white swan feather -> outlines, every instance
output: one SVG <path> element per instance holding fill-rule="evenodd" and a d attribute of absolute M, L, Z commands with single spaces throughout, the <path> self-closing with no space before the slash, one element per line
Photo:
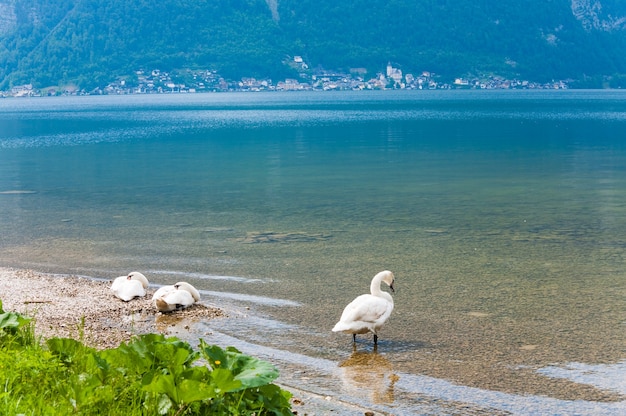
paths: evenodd
<path fill-rule="evenodd" d="M 374 334 L 374 343 L 377 344 L 378 338 L 378 332 L 387 320 L 393 311 L 394 305 L 393 299 L 390 294 L 380 289 L 381 282 L 387 283 L 393 292 L 394 276 L 391 271 L 386 270 L 377 274 L 372 280 L 370 287 L 370 294 L 360 295 L 345 307 L 340 319 L 332 329 L 333 332 L 341 332 L 353 335 L 353 341 L 356 341 L 356 335 L 371 332 Z"/>
<path fill-rule="evenodd" d="M 161 287 L 155 292 L 152 298 L 156 308 L 161 312 L 168 312 L 189 307 L 200 300 L 200 294 L 192 285 L 186 282 L 178 282 L 178 283 Z"/>
<path fill-rule="evenodd" d="M 141 272 L 132 272 L 125 276 L 121 276 L 114 279 L 110 289 L 115 296 L 124 301 L 129 301 L 137 297 L 142 297 L 146 295 L 145 289 L 148 287 L 149 283 L 146 277 Z"/>

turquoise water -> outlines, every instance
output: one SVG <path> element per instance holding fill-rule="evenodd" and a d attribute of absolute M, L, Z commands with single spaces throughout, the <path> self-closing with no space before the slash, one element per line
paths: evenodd
<path fill-rule="evenodd" d="M 8 99 L 0 102 L 0 265 L 108 278 L 140 269 L 157 285 L 187 279 L 203 290 L 209 302 L 249 308 L 250 319 L 228 319 L 210 324 L 210 330 L 251 344 L 337 363 L 350 357 L 350 337 L 329 332 L 347 302 L 369 289 L 369 280 L 381 269 L 394 270 L 397 289 L 394 314 L 381 334 L 378 356 L 404 377 L 395 385 L 411 391 L 409 376 L 423 375 L 486 391 L 553 397 L 557 400 L 604 400 L 596 388 L 581 389 L 566 381 L 549 383 L 546 375 L 534 370 L 572 363 L 619 365 L 624 361 L 626 213 L 626 93 L 618 91 L 387 92 L 224 94 Z M 383 403 L 396 412 L 417 406 L 400 395 Z M 363 336 L 358 349 L 371 352 L 371 338 Z M 370 405 L 373 398 L 358 399 Z"/>

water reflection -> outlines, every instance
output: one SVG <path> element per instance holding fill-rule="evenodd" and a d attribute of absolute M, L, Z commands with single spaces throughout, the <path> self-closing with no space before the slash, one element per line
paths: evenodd
<path fill-rule="evenodd" d="M 366 392 L 372 403 L 392 403 L 394 400 L 394 385 L 400 379 L 393 371 L 393 366 L 386 358 L 378 353 L 376 349 L 370 352 L 357 351 L 355 347 L 355 349 L 349 358 L 339 364 L 340 370 L 340 376 L 345 389 L 352 395 L 357 396 Z"/>
<path fill-rule="evenodd" d="M 176 314 L 164 314 L 160 313 L 155 315 L 155 322 L 156 328 L 159 332 L 164 333 L 171 331 L 176 327 L 181 325 L 182 318 Z"/>

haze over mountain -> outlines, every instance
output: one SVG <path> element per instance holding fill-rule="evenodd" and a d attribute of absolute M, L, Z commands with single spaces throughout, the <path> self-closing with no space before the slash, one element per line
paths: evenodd
<path fill-rule="evenodd" d="M 302 56 L 311 72 L 321 68 L 347 72 L 354 67 L 372 77 L 389 62 L 407 72 L 431 71 L 442 77 L 479 76 L 487 74 L 541 81 L 553 79 L 575 79 L 582 85 L 599 87 L 608 79 L 613 87 L 626 84 L 626 0 L 389 0 L 384 2 L 319 0 L 0 0 L 0 90 L 27 83 L 40 87 L 73 83 L 85 89 L 106 85 L 117 77 L 129 75 L 140 69 L 170 71 L 187 68 L 216 70 L 222 76 L 233 80 L 243 77 L 273 78 L 298 77 L 292 64 L 294 56 Z"/>

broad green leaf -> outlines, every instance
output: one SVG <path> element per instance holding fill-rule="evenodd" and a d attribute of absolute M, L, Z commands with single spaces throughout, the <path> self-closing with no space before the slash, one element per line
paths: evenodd
<path fill-rule="evenodd" d="M 279 376 L 278 370 L 270 363 L 252 357 L 246 364 L 244 368 L 235 376 L 235 380 L 241 381 L 243 388 L 248 388 L 261 386 L 270 383 Z"/>
<path fill-rule="evenodd" d="M 205 341 L 201 339 L 200 342 L 200 347 L 203 354 L 211 366 L 212 367 L 216 367 L 215 362 L 220 363 L 216 365 L 225 368 L 230 368 L 229 357 L 226 351 L 215 345 L 208 345 Z"/>
<path fill-rule="evenodd" d="M 149 359 L 138 355 L 126 345 L 122 344 L 116 348 L 102 351 L 98 355 L 108 363 L 112 369 L 113 367 L 123 374 L 142 374 L 149 369 L 151 363 Z"/>
<path fill-rule="evenodd" d="M 15 330 L 20 327 L 25 325 L 31 321 L 31 319 L 24 316 L 18 313 L 12 312 L 2 312 L 0 309 L 0 325 L 0 329 L 6 329 Z"/>
<path fill-rule="evenodd" d="M 269 384 L 260 387 L 257 389 L 257 400 L 263 403 L 262 407 L 265 409 L 273 409 L 273 414 L 277 416 L 282 415 L 289 416 L 293 415 L 290 409 L 290 400 L 292 396 L 290 392 L 283 390 L 278 386 L 274 384 Z"/>
<path fill-rule="evenodd" d="M 180 374 L 180 377 L 190 380 L 194 380 L 202 382 L 205 382 L 211 378 L 211 374 L 209 369 L 204 366 L 195 366 L 186 370 Z"/>
<path fill-rule="evenodd" d="M 174 376 L 170 374 L 164 374 L 148 373 L 142 382 L 143 384 L 143 389 L 147 391 L 159 394 L 163 393 L 168 395 L 173 402 L 179 403 L 178 394 L 177 389 L 175 383 Z"/>
<path fill-rule="evenodd" d="M 260 386 L 269 383 L 278 377 L 279 373 L 277 369 L 269 363 L 241 353 L 240 351 L 233 347 L 228 347 L 224 350 L 215 345 L 209 346 L 201 340 L 201 349 L 214 369 L 230 369 L 235 380 L 241 381 L 241 389 Z"/>
<path fill-rule="evenodd" d="M 65 382 L 69 393 L 69 399 L 76 407 L 81 408 L 91 407 L 95 404 L 103 400 L 112 400 L 113 396 L 110 386 L 102 386 L 97 377 L 89 374 L 84 373 L 79 375 L 73 375 Z"/>
<path fill-rule="evenodd" d="M 70 363 L 74 361 L 78 357 L 83 357 L 94 350 L 88 347 L 76 340 L 69 338 L 52 338 L 45 341 L 51 353 L 59 357 L 63 362 Z"/>
<path fill-rule="evenodd" d="M 91 372 L 98 375 L 103 382 L 112 372 L 112 367 L 109 362 L 98 354 L 95 353 L 88 356 L 86 362 L 86 369 Z"/>
<path fill-rule="evenodd" d="M 211 385 L 194 380 L 183 379 L 178 387 L 178 396 L 181 403 L 190 403 L 196 401 L 208 400 L 215 397 L 215 389 Z"/>
<path fill-rule="evenodd" d="M 19 321 L 17 315 L 9 312 L 10 313 L 4 313 L 0 314 L 0 328 L 4 329 L 7 328 L 12 328 L 10 329 L 17 328 L 19 325 Z"/>
<path fill-rule="evenodd" d="M 216 392 L 225 393 L 237 391 L 242 389 L 242 384 L 240 380 L 235 380 L 231 371 L 227 369 L 217 368 L 212 371 L 212 377 Z"/>

